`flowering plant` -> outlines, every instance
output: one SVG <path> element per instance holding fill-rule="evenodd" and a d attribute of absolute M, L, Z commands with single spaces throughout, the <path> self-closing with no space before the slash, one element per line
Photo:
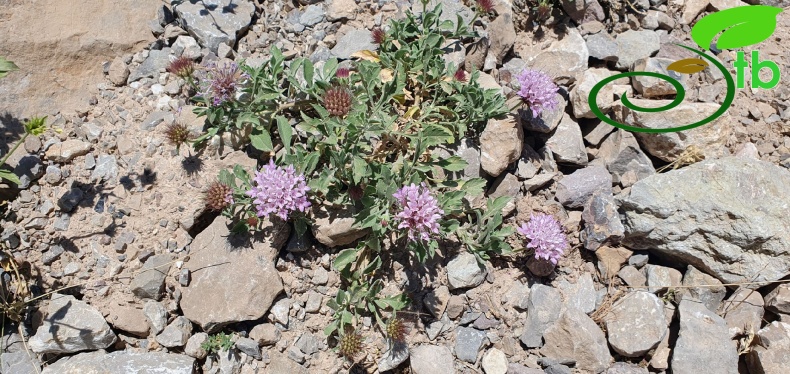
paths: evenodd
<path fill-rule="evenodd" d="M 549 75 L 540 71 L 525 69 L 516 77 L 519 84 L 519 88 L 517 95 L 521 98 L 522 102 L 528 105 L 534 118 L 538 118 L 544 110 L 554 110 L 558 104 L 558 100 L 556 99 L 556 95 L 558 88 Z"/>
<path fill-rule="evenodd" d="M 532 215 L 529 222 L 523 224 L 516 230 L 521 234 L 525 236 L 529 241 L 525 247 L 534 249 L 535 258 L 548 260 L 554 265 L 558 264 L 559 259 L 563 254 L 568 245 L 566 237 L 559 222 L 552 215 L 540 213 L 542 214 Z"/>

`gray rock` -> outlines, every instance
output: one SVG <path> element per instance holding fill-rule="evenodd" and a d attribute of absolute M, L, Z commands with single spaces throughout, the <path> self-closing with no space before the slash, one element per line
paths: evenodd
<path fill-rule="evenodd" d="M 601 32 L 594 34 L 586 36 L 586 45 L 588 49 L 589 56 L 600 60 L 609 61 L 613 61 L 615 62 L 619 60 L 618 54 L 619 52 L 619 48 L 617 42 L 607 32 Z"/>
<path fill-rule="evenodd" d="M 160 303 L 156 301 L 152 300 L 148 300 L 144 305 L 143 312 L 151 328 L 151 330 L 154 334 L 158 334 L 166 327 L 167 321 L 167 311 L 165 307 Z"/>
<path fill-rule="evenodd" d="M 356 13 L 358 6 L 354 0 L 333 0 L 328 3 L 327 20 L 332 21 L 336 21 L 356 18 Z"/>
<path fill-rule="evenodd" d="M 312 231 L 315 238 L 321 243 L 331 248 L 350 244 L 366 235 L 370 231 L 367 229 L 360 229 L 354 225 L 354 219 L 349 211 L 327 210 L 323 207 L 315 212 L 315 218 L 312 225 Z"/>
<path fill-rule="evenodd" d="M 52 245 L 42 256 L 42 263 L 48 265 L 52 263 L 60 257 L 64 252 L 64 248 L 59 245 Z"/>
<path fill-rule="evenodd" d="M 322 267 L 317 267 L 313 272 L 313 276 L 310 282 L 316 285 L 326 285 L 328 281 L 329 275 L 329 273 Z"/>
<path fill-rule="evenodd" d="M 590 68 L 582 73 L 576 84 L 570 93 L 570 100 L 572 104 L 573 113 L 576 118 L 596 118 L 596 115 L 593 113 L 588 101 L 592 90 L 595 85 L 602 80 L 609 77 L 614 74 L 606 68 Z M 607 84 L 599 93 L 596 101 L 600 110 L 604 113 L 608 113 L 614 101 L 614 93 L 612 84 Z"/>
<path fill-rule="evenodd" d="M 551 172 L 549 173 L 542 173 L 535 176 L 525 181 L 524 182 L 524 188 L 528 191 L 534 191 L 540 189 L 553 180 L 555 173 Z"/>
<path fill-rule="evenodd" d="M 569 28 L 567 34 L 561 39 L 553 43 L 546 49 L 528 61 L 528 66 L 543 70 L 555 79 L 574 80 L 576 73 L 586 70 L 588 66 L 589 53 L 584 39 L 576 28 Z"/>
<path fill-rule="evenodd" d="M 127 82 L 131 83 L 142 78 L 154 78 L 156 74 L 167 67 L 170 61 L 169 57 L 170 55 L 170 48 L 165 48 L 161 50 L 150 50 L 149 55 L 129 76 Z"/>
<path fill-rule="evenodd" d="M 473 254 L 466 252 L 462 252 L 450 261 L 446 266 L 449 286 L 450 290 L 454 289 L 476 287 L 484 281 L 487 272 L 477 262 L 476 258 Z"/>
<path fill-rule="evenodd" d="M 147 259 L 140 271 L 133 279 L 130 284 L 130 288 L 133 294 L 140 298 L 149 299 L 160 300 L 165 279 L 171 266 L 172 256 L 168 254 L 162 254 L 153 256 Z"/>
<path fill-rule="evenodd" d="M 184 349 L 184 353 L 189 356 L 200 360 L 207 356 L 207 351 L 203 348 L 203 344 L 208 340 L 209 336 L 205 332 L 200 332 L 191 336 L 188 340 Z"/>
<path fill-rule="evenodd" d="M 410 349 L 410 368 L 413 374 L 430 374 L 445 373 L 452 374 L 456 373 L 454 366 L 454 361 L 452 353 L 446 346 L 426 345 L 421 345 Z"/>
<path fill-rule="evenodd" d="M 632 266 L 625 266 L 618 272 L 618 276 L 630 287 L 643 287 L 646 285 L 647 279 L 639 270 Z"/>
<path fill-rule="evenodd" d="M 65 265 L 63 269 L 64 275 L 68 276 L 73 275 L 79 272 L 81 266 L 80 263 L 76 262 L 71 262 Z"/>
<path fill-rule="evenodd" d="M 66 163 L 70 162 L 75 158 L 87 154 L 90 150 L 92 144 L 74 139 L 70 139 L 63 142 L 56 143 L 46 150 L 45 154 L 47 159 L 58 163 Z"/>
<path fill-rule="evenodd" d="M 520 364 L 510 363 L 508 366 L 507 374 L 545 374 L 545 371 L 540 369 L 528 368 Z"/>
<path fill-rule="evenodd" d="M 85 162 L 84 166 L 85 170 L 92 170 L 94 169 L 96 165 L 96 161 L 94 156 L 90 153 L 85 156 Z"/>
<path fill-rule="evenodd" d="M 440 319 L 445 310 L 449 301 L 450 295 L 448 287 L 443 285 L 439 287 L 428 292 L 424 298 L 423 303 L 426 308 L 433 316 Z"/>
<path fill-rule="evenodd" d="M 160 124 L 164 122 L 169 122 L 173 120 L 173 113 L 166 111 L 156 111 L 151 113 L 141 122 L 140 126 L 140 130 L 146 131 L 150 131 L 156 128 Z"/>
<path fill-rule="evenodd" d="M 182 35 L 178 36 L 172 46 L 172 50 L 174 55 L 191 59 L 196 59 L 201 57 L 201 49 L 197 41 L 191 36 Z"/>
<path fill-rule="evenodd" d="M 671 366 L 673 373 L 681 374 L 706 373 L 738 374 L 738 355 L 735 342 L 731 340 L 725 320 L 707 309 L 702 303 L 685 299 L 679 304 L 680 328 L 679 335 L 673 350 Z M 699 347 L 706 347 L 704 350 Z"/>
<path fill-rule="evenodd" d="M 584 313 L 576 309 L 567 309 L 554 324 L 547 329 L 544 334 L 545 344 L 539 352 L 546 357 L 561 361 L 566 360 L 572 360 L 576 362 L 575 368 L 585 372 L 600 373 L 608 368 L 612 360 L 604 333 L 593 320 Z M 551 311 L 556 314 L 556 310 Z"/>
<path fill-rule="evenodd" d="M 589 166 L 578 170 L 560 180 L 557 187 L 556 198 L 560 203 L 569 208 L 579 208 L 584 206 L 596 191 L 611 194 L 612 179 L 609 173 L 604 167 L 598 166 Z"/>
<path fill-rule="evenodd" d="M 787 213 L 783 206 L 790 205 L 790 196 L 784 192 L 790 183 L 790 171 L 766 162 L 735 157 L 728 158 L 705 161 L 674 171 L 649 177 L 635 184 L 621 203 L 626 231 L 623 243 L 632 249 L 648 249 L 692 265 L 726 283 L 779 280 L 790 273 L 790 256 L 785 249 L 790 245 L 790 223 L 786 220 Z"/>
<path fill-rule="evenodd" d="M 121 56 L 116 56 L 110 64 L 108 72 L 108 77 L 112 83 L 116 86 L 122 86 L 126 84 L 129 76 L 130 72 L 128 65 L 126 64 Z"/>
<path fill-rule="evenodd" d="M 624 228 L 620 219 L 614 199 L 610 192 L 606 192 L 602 190 L 597 190 L 590 198 L 584 206 L 582 214 L 582 219 L 585 224 L 583 235 L 583 241 L 586 249 L 591 250 L 596 250 L 604 244 L 612 242 L 618 242 L 623 238 L 624 232 Z"/>
<path fill-rule="evenodd" d="M 739 288 L 722 304 L 720 315 L 724 318 L 727 323 L 731 337 L 742 335 L 757 331 L 761 325 L 761 322 L 764 315 L 764 302 L 760 293 L 755 290 L 744 288 Z"/>
<path fill-rule="evenodd" d="M 249 27 L 255 10 L 254 2 L 247 0 L 205 0 L 199 1 L 191 0 L 180 3 L 174 7 L 174 11 L 182 26 L 192 36 L 204 47 L 216 54 L 220 44 L 234 45 L 239 35 Z"/>
<path fill-rule="evenodd" d="M 324 8 L 320 5 L 313 4 L 306 7 L 300 18 L 299 23 L 309 27 L 314 25 L 320 22 L 324 19 Z"/>
<path fill-rule="evenodd" d="M 298 338 L 294 344 L 295 347 L 299 348 L 301 352 L 305 353 L 306 355 L 310 355 L 319 351 L 319 347 L 320 343 L 318 339 L 313 335 L 308 333 L 304 333 Z"/>
<path fill-rule="evenodd" d="M 683 278 L 682 285 L 686 287 L 697 285 L 715 286 L 713 287 L 696 287 L 680 289 L 676 294 L 678 298 L 690 298 L 693 300 L 701 302 L 711 311 L 718 311 L 722 301 L 726 295 L 726 289 L 719 280 L 698 270 L 689 264 Z"/>
<path fill-rule="evenodd" d="M 634 135 L 640 140 L 640 144 L 647 153 L 668 162 L 675 161 L 692 147 L 702 156 L 706 159 L 713 159 L 728 155 L 726 144 L 732 131 L 732 122 L 730 116 L 724 115 L 705 125 L 679 132 L 652 133 L 638 132 Z M 676 107 L 669 111 L 655 112 L 642 112 L 634 111 L 624 106 L 619 99 L 613 105 L 614 118 L 619 122 L 642 128 L 659 129 L 664 129 L 698 122 L 715 113 L 721 106 L 717 103 L 683 102 Z M 655 108 L 667 105 L 672 100 L 629 99 L 632 104 L 644 108 Z"/>
<path fill-rule="evenodd" d="M 323 296 L 320 294 L 312 290 L 308 291 L 308 298 L 305 307 L 305 312 L 310 313 L 315 313 L 319 311 L 323 301 Z"/>
<path fill-rule="evenodd" d="M 647 284 L 649 292 L 653 293 L 660 292 L 675 288 L 681 285 L 682 275 L 678 270 L 672 268 L 656 265 L 646 265 L 645 270 L 646 272 Z"/>
<path fill-rule="evenodd" d="M 524 329 L 520 339 L 525 346 L 529 348 L 542 347 L 544 332 L 552 326 L 560 316 L 557 311 L 561 310 L 563 301 L 561 293 L 554 288 L 540 284 L 534 284 L 530 289 L 527 311 L 527 317 L 524 325 Z"/>
<path fill-rule="evenodd" d="M 628 187 L 636 182 L 656 173 L 651 160 L 648 157 L 641 149 L 636 139 L 632 133 L 618 129 L 604 140 L 599 149 L 596 161 L 600 160 L 611 174 L 613 182 L 620 184 L 624 187 Z M 628 179 L 627 174 L 633 174 L 634 178 Z M 609 126 L 602 123 L 603 126 Z"/>
<path fill-rule="evenodd" d="M 790 324 L 778 321 L 773 322 L 757 332 L 757 338 L 760 343 L 755 345 L 745 358 L 750 372 L 755 373 L 790 373 L 790 358 L 787 353 L 790 352 Z"/>
<path fill-rule="evenodd" d="M 379 373 L 381 373 L 393 370 L 399 366 L 409 358 L 409 349 L 408 344 L 401 342 L 396 342 L 393 344 L 387 343 L 388 347 L 383 353 L 381 358 L 377 364 Z"/>
<path fill-rule="evenodd" d="M 768 294 L 765 297 L 765 304 L 768 309 L 772 311 L 777 313 L 790 314 L 790 284 L 785 283 L 780 285 Z"/>
<path fill-rule="evenodd" d="M 249 337 L 257 341 L 259 345 L 263 346 L 267 346 L 276 344 L 280 339 L 281 334 L 279 330 L 272 324 L 261 324 L 254 327 L 249 333 Z"/>
<path fill-rule="evenodd" d="M 569 116 L 564 116 L 557 128 L 547 141 L 546 146 L 551 149 L 557 161 L 583 166 L 588 164 L 588 158 L 581 131 L 579 124 Z"/>
<path fill-rule="evenodd" d="M 651 98 L 677 94 L 674 86 L 665 80 L 654 77 L 644 76 L 633 76 L 631 80 L 634 89 L 645 98 Z M 687 75 L 666 69 L 674 60 L 666 58 L 644 58 L 636 61 L 634 65 L 634 71 L 657 73 L 669 76 L 681 83 L 684 88 L 688 90 L 688 82 Z"/>
<path fill-rule="evenodd" d="M 511 116 L 503 120 L 493 119 L 489 120 L 484 130 L 480 136 L 480 161 L 482 169 L 489 175 L 493 177 L 499 176 L 509 165 L 517 160 L 520 156 L 522 151 L 524 134 L 522 128 L 517 122 L 515 118 Z"/>
<path fill-rule="evenodd" d="M 565 116 L 565 109 L 568 102 L 564 96 L 558 92 L 555 96 L 558 104 L 554 110 L 545 110 L 537 117 L 533 117 L 532 111 L 527 108 L 523 108 L 518 110 L 520 120 L 525 130 L 548 134 L 555 130 Z"/>
<path fill-rule="evenodd" d="M 633 253 L 633 254 L 628 260 L 628 264 L 633 266 L 637 268 L 641 268 L 645 266 L 648 262 L 649 260 L 649 256 L 647 253 L 643 252 L 639 251 L 641 252 Z"/>
<path fill-rule="evenodd" d="M 17 374 L 39 374 L 40 372 L 41 364 L 36 356 L 22 350 L 23 351 L 9 352 L 3 352 L 0 356 L 0 373 Z"/>
<path fill-rule="evenodd" d="M 587 314 L 591 313 L 595 310 L 597 294 L 594 285 L 593 280 L 590 273 L 583 273 L 575 283 L 571 284 L 564 280 L 560 281 L 559 288 L 564 297 L 565 305 L 566 308 L 575 308 Z"/>
<path fill-rule="evenodd" d="M 44 368 L 41 374 L 81 374 L 90 373 L 113 374 L 129 374 L 130 372 L 143 373 L 172 374 L 192 374 L 195 359 L 186 355 L 161 352 L 147 352 L 143 353 L 126 351 L 117 351 L 109 353 L 102 350 L 91 352 L 81 353 L 77 355 L 62 358 L 51 365 Z"/>
<path fill-rule="evenodd" d="M 606 374 L 649 374 L 648 368 L 634 364 L 623 362 L 617 362 L 607 369 Z"/>
<path fill-rule="evenodd" d="M 257 342 L 252 339 L 248 338 L 240 337 L 235 343 L 235 347 L 240 351 L 246 354 L 251 357 L 260 360 L 262 359 L 261 350 Z"/>
<path fill-rule="evenodd" d="M 504 352 L 496 348 L 492 348 L 487 351 L 482 360 L 481 365 L 485 374 L 506 374 L 508 371 L 508 361 L 507 357 Z"/>
<path fill-rule="evenodd" d="M 53 224 L 53 228 L 58 231 L 65 231 L 68 229 L 70 222 L 71 215 L 66 213 L 61 213 L 55 220 Z"/>
<path fill-rule="evenodd" d="M 364 29 L 353 29 L 341 37 L 336 44 L 330 51 L 332 56 L 341 59 L 348 59 L 354 53 L 363 50 L 377 50 L 377 45 L 372 42 L 370 30 Z"/>
<path fill-rule="evenodd" d="M 192 332 L 192 324 L 188 319 L 182 316 L 178 316 L 159 334 L 155 338 L 158 343 L 168 348 L 181 347 L 186 344 Z"/>
<path fill-rule="evenodd" d="M 77 300 L 73 296 L 54 293 L 51 297 L 43 322 L 34 335 L 30 338 L 28 345 L 32 351 L 39 354 L 52 353 L 59 354 L 107 348 L 116 342 L 117 338 L 101 313 L 87 303 Z"/>
<path fill-rule="evenodd" d="M 496 59 L 497 66 L 501 64 L 503 59 L 507 53 L 513 46 L 516 40 L 516 32 L 513 17 L 512 7 L 502 7 L 503 10 L 507 8 L 504 12 L 500 13 L 494 20 L 487 25 L 487 29 L 490 39 L 488 53 Z"/>
<path fill-rule="evenodd" d="M 111 155 L 99 155 L 96 164 L 95 168 L 91 174 L 91 181 L 115 181 L 118 177 L 118 166 L 117 161 L 115 156 Z"/>
<path fill-rule="evenodd" d="M 285 355 L 275 351 L 276 352 L 271 353 L 271 361 L 266 368 L 268 370 L 272 373 L 304 374 L 308 374 L 308 370 L 301 365 L 297 363 L 290 359 Z"/>
<path fill-rule="evenodd" d="M 618 47 L 616 68 L 621 69 L 630 69 L 635 62 L 640 59 L 649 57 L 660 50 L 660 37 L 656 32 L 649 30 L 642 30 L 638 31 L 628 30 L 616 36 L 615 41 Z"/>
<path fill-rule="evenodd" d="M 25 189 L 29 188 L 31 183 L 37 180 L 43 176 L 45 172 L 43 164 L 37 155 L 27 155 L 22 157 L 14 168 L 14 173 L 20 180 L 20 184 L 17 186 L 21 189 Z"/>
<path fill-rule="evenodd" d="M 262 227 L 252 238 L 245 235 L 231 235 L 228 227 L 230 223 L 225 217 L 218 217 L 208 228 L 199 234 L 190 245 L 192 253 L 190 261 L 184 265 L 191 270 L 192 279 L 189 287 L 182 288 L 181 308 L 185 317 L 200 325 L 205 332 L 213 333 L 230 323 L 257 319 L 265 316 L 275 298 L 283 289 L 281 278 L 274 267 L 274 258 L 289 236 L 289 227 L 283 223 L 272 224 L 265 220 Z M 238 299 L 240 294 L 256 296 Z"/>
<path fill-rule="evenodd" d="M 289 313 L 291 305 L 291 300 L 287 298 L 284 298 L 277 301 L 271 308 L 271 312 L 274 318 L 273 321 L 278 323 L 284 326 L 287 326 L 289 321 Z"/>
<path fill-rule="evenodd" d="M 44 179 L 48 184 L 55 185 L 60 182 L 62 178 L 62 174 L 60 168 L 56 165 L 49 165 L 46 169 Z"/>
<path fill-rule="evenodd" d="M 529 179 L 534 177 L 539 172 L 541 167 L 540 162 L 540 155 L 531 147 L 527 144 L 524 144 L 524 146 L 521 157 L 518 161 L 516 175 L 520 179 Z"/>
<path fill-rule="evenodd" d="M 627 294 L 617 302 L 603 318 L 607 330 L 609 343 L 616 352 L 627 357 L 640 357 L 658 345 L 668 332 L 664 314 L 664 304 L 656 295 L 643 291 L 636 291 Z"/>

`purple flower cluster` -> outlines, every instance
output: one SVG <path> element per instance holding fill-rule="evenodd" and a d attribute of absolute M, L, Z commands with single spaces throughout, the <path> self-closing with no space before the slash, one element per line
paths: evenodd
<path fill-rule="evenodd" d="M 307 193 L 310 189 L 306 184 L 304 175 L 297 175 L 292 165 L 282 168 L 275 165 L 272 159 L 269 164 L 257 171 L 253 177 L 254 187 L 245 193 L 252 198 L 259 217 L 275 214 L 286 221 L 292 212 L 298 210 L 304 213 L 311 205 L 307 198 Z"/>
<path fill-rule="evenodd" d="M 402 210 L 396 215 L 395 219 L 399 221 L 398 229 L 408 229 L 408 236 L 410 240 L 417 241 L 418 237 L 423 241 L 429 241 L 431 233 L 439 233 L 439 228 L 438 221 L 444 213 L 439 207 L 436 197 L 431 196 L 430 191 L 424 183 L 419 186 L 412 184 L 408 186 L 404 186 L 393 195 L 397 200 Z"/>
<path fill-rule="evenodd" d="M 201 90 L 200 95 L 206 98 L 211 98 L 211 102 L 215 106 L 221 105 L 225 102 L 233 100 L 237 92 L 241 87 L 243 80 L 249 78 L 247 74 L 242 72 L 240 68 L 234 61 L 221 66 L 219 66 L 213 63 L 209 65 L 201 79 Z"/>
<path fill-rule="evenodd" d="M 556 97 L 558 88 L 550 77 L 541 71 L 526 69 L 516 76 L 520 87 L 517 93 L 530 108 L 535 119 L 545 110 L 554 110 L 558 104 Z"/>
<path fill-rule="evenodd" d="M 566 237 L 559 222 L 555 218 L 548 214 L 532 215 L 529 223 L 524 223 L 516 230 L 521 234 L 528 238 L 529 242 L 526 246 L 535 250 L 535 258 L 549 260 L 552 264 L 556 265 L 559 259 L 563 254 L 565 249 L 568 245 Z"/>

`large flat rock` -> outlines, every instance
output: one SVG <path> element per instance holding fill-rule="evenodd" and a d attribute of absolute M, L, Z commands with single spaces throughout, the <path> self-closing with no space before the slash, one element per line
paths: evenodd
<path fill-rule="evenodd" d="M 746 158 L 728 157 L 722 159 L 706 161 L 673 171 L 648 177 L 633 185 L 629 195 L 623 198 L 621 208 L 624 212 L 625 237 L 622 243 L 633 249 L 651 250 L 683 262 L 714 276 L 725 283 L 778 280 L 790 274 L 790 223 L 788 219 L 790 172 L 773 164 Z"/>
<path fill-rule="evenodd" d="M 278 251 L 288 238 L 290 226 L 280 221 L 274 224 L 268 222 L 254 235 L 231 235 L 229 229 L 230 221 L 221 215 L 207 228 L 197 236 L 191 244 L 190 260 L 183 265 L 191 271 L 192 280 L 188 287 L 182 287 L 182 297 L 180 305 L 185 317 L 202 327 L 205 332 L 212 333 L 217 331 L 225 325 L 236 322 L 259 319 L 267 313 L 275 298 L 283 289 L 282 281 L 274 266 L 274 259 Z"/>
<path fill-rule="evenodd" d="M 181 354 L 173 354 L 161 352 L 154 352 L 142 353 L 122 351 L 107 353 L 103 351 L 94 351 L 63 358 L 51 365 L 44 368 L 41 374 L 119 374 L 142 373 L 171 374 L 193 374 L 194 358 Z"/>

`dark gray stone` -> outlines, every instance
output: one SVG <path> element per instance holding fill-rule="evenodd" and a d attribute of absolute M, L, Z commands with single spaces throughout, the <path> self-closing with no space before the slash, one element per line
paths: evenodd
<path fill-rule="evenodd" d="M 458 359 L 471 363 L 476 363 L 478 351 L 486 338 L 485 332 L 472 328 L 464 327 L 460 327 L 457 331 L 455 349 L 455 354 Z"/>

